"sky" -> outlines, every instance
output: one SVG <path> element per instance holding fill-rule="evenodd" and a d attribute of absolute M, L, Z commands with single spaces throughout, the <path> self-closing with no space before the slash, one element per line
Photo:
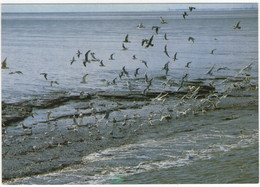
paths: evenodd
<path fill-rule="evenodd" d="M 7 3 L 2 3 L 1 10 L 3 12 L 94 12 L 129 11 L 166 11 L 170 8 L 171 9 L 186 9 L 190 6 L 194 6 L 198 9 L 218 9 L 229 8 L 227 9 L 234 8 L 250 8 L 252 7 L 257 8 L 257 3 L 221 3 L 213 4 L 207 3 L 193 4 L 161 3 L 155 3 L 157 4 L 151 3 L 147 4 L 135 3 L 122 4 L 116 3 L 97 3 L 87 4 L 83 3 L 79 4 L 66 3 L 46 4 L 40 3 L 42 4 L 17 4 L 11 3 L 5 2 Z"/>

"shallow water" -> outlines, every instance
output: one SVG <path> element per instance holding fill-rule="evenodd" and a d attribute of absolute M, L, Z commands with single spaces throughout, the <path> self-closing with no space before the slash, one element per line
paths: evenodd
<path fill-rule="evenodd" d="M 2 14 L 2 61 L 6 56 L 8 69 L 2 69 L 2 110 L 5 132 L 2 137 L 3 180 L 16 179 L 5 183 L 14 184 L 112 184 L 119 183 L 126 184 L 149 183 L 258 183 L 258 68 L 258 52 L 257 11 L 193 11 L 184 21 L 180 12 L 100 13 L 56 13 L 22 14 Z M 92 62 L 84 67 L 82 61 L 85 52 L 90 49 L 98 58 L 104 61 L 105 67 L 100 67 L 98 62 Z M 154 34 L 154 47 L 145 48 L 140 45 L 143 38 L 149 39 Z M 144 79 L 145 72 L 153 82 L 151 88 L 146 95 L 142 94 L 147 84 Z M 190 85 L 198 88 L 199 92 L 189 99 L 181 99 L 183 95 L 192 93 Z M 124 65 L 130 76 L 120 79 L 118 75 Z M 131 42 L 124 45 L 129 49 L 122 51 L 122 43 L 127 33 Z M 167 78 L 162 68 L 167 61 L 170 69 Z M 188 72 L 188 77 L 182 88 L 178 91 L 182 78 Z M 151 29 L 154 24 L 161 27 L 158 35 Z M 242 29 L 231 31 L 239 19 Z M 21 123 L 32 127 L 32 134 L 22 127 Z M 166 100 L 154 100 L 162 91 Z M 107 121 L 102 118 L 108 110 L 112 110 Z M 162 51 L 166 43 L 170 59 Z M 172 78 L 172 85 L 162 86 L 165 81 Z M 111 82 L 117 76 L 116 85 L 107 85 L 106 81 Z M 162 25 L 159 19 L 160 15 L 169 23 Z M 242 69 L 251 63 L 251 67 L 234 77 Z M 88 73 L 87 83 L 82 83 L 82 76 Z M 127 80 L 133 85 L 133 91 L 128 91 Z M 76 55 L 78 48 L 84 54 L 78 59 Z M 137 29 L 136 25 L 143 22 L 145 29 Z M 139 76 L 134 77 L 134 71 L 140 66 Z M 50 86 L 50 80 L 58 81 L 59 85 Z M 212 75 L 205 74 L 215 64 Z M 144 59 L 148 64 L 148 69 L 139 61 Z M 173 61 L 174 52 L 178 52 L 178 60 Z M 43 79 L 42 72 L 48 73 L 48 80 Z M 77 61 L 70 65 L 70 61 L 74 55 Z M 195 42 L 188 41 L 189 36 L 195 37 Z M 113 52 L 115 60 L 107 60 Z M 19 70 L 24 74 L 8 74 Z M 205 105 L 205 99 L 211 96 L 210 102 Z M 184 67 L 188 61 L 192 61 L 189 68 Z M 168 40 L 164 41 L 163 34 L 167 33 Z M 161 119 L 162 115 L 167 116 L 171 119 Z M 226 66 L 228 70 L 216 70 Z M 210 54 L 212 49 L 216 49 L 214 55 Z M 215 90 L 208 85 L 215 84 Z M 135 53 L 137 60 L 131 59 Z M 226 94 L 227 98 L 218 99 Z M 52 112 L 49 119 L 46 114 Z M 97 110 L 93 116 L 93 108 Z M 76 126 L 73 118 L 78 121 Z"/>

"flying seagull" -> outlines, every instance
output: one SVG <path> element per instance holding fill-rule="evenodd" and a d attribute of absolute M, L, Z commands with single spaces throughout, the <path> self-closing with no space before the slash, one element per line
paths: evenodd
<path fill-rule="evenodd" d="M 40 75 L 43 75 L 46 80 L 48 80 L 47 77 L 48 74 L 46 73 L 40 73 Z"/>
<path fill-rule="evenodd" d="M 140 68 L 137 68 L 134 75 L 136 77 L 138 74 L 138 72 Z"/>
<path fill-rule="evenodd" d="M 136 57 L 136 55 L 133 55 L 132 59 L 134 60 L 138 59 Z"/>
<path fill-rule="evenodd" d="M 167 22 L 161 17 L 160 16 L 160 20 L 162 24 L 167 24 Z"/>
<path fill-rule="evenodd" d="M 124 45 L 124 43 L 122 43 L 123 50 L 127 50 L 127 49 Z"/>
<path fill-rule="evenodd" d="M 113 55 L 116 53 L 112 53 L 110 56 L 109 60 L 114 60 Z"/>
<path fill-rule="evenodd" d="M 99 67 L 100 66 L 101 67 L 105 67 L 104 63 L 103 65 L 103 60 L 101 60 L 100 63 Z"/>
<path fill-rule="evenodd" d="M 194 7 L 189 7 L 190 12 L 192 12 L 193 9 L 197 9 Z"/>
<path fill-rule="evenodd" d="M 174 61 L 179 59 L 177 59 L 177 51 L 174 55 L 173 61 L 174 59 Z"/>
<path fill-rule="evenodd" d="M 168 67 L 170 62 L 169 61 L 164 65 L 165 66 L 161 69 L 166 71 L 166 76 L 168 74 L 169 68 L 170 67 Z"/>
<path fill-rule="evenodd" d="M 153 31 L 155 29 L 156 34 L 158 34 L 159 30 L 160 27 L 156 26 L 153 26 L 152 29 Z"/>
<path fill-rule="evenodd" d="M 72 66 L 73 62 L 75 62 L 76 61 L 74 57 L 73 57 L 70 63 Z"/>
<path fill-rule="evenodd" d="M 237 26 L 234 26 L 232 30 L 240 29 L 242 28 L 238 25 L 240 25 L 240 21 L 237 21 L 239 22 L 235 25 Z"/>
<path fill-rule="evenodd" d="M 217 49 L 214 49 L 209 53 L 213 55 L 215 50 Z"/>
<path fill-rule="evenodd" d="M 82 53 L 78 50 L 76 54 L 77 54 L 78 58 L 79 58 Z"/>
<path fill-rule="evenodd" d="M 193 37 L 189 37 L 188 40 L 188 41 L 192 41 L 194 44 L 195 39 Z"/>
<path fill-rule="evenodd" d="M 187 12 L 184 12 L 183 15 L 184 20 L 186 16 L 188 16 Z"/>
<path fill-rule="evenodd" d="M 128 77 L 129 76 L 127 70 L 126 72 L 125 67 L 124 65 L 122 69 L 124 74 Z"/>
<path fill-rule="evenodd" d="M 147 62 L 143 60 L 139 60 L 145 65 L 148 69 Z"/>
<path fill-rule="evenodd" d="M 185 67 L 190 68 L 189 65 L 193 62 L 192 61 L 188 62 L 185 66 Z"/>
<path fill-rule="evenodd" d="M 137 25 L 137 28 L 141 29 L 139 28 L 145 28 L 142 23 L 141 23 Z"/>
<path fill-rule="evenodd" d="M 205 74 L 212 75 L 212 70 L 214 69 L 215 65 L 214 63 L 213 66 L 208 70 L 209 71 Z"/>
<path fill-rule="evenodd" d="M 128 34 L 127 34 L 124 41 L 122 42 L 127 43 L 131 42 L 128 40 Z"/>
<path fill-rule="evenodd" d="M 148 44 L 149 40 L 147 39 L 142 39 L 142 44 L 141 44 L 143 47 L 144 43 Z"/>
<path fill-rule="evenodd" d="M 154 35 L 152 35 L 148 43 L 145 48 L 149 48 L 147 47 L 152 46 L 153 48 L 154 44 L 152 44 L 153 36 Z"/>
<path fill-rule="evenodd" d="M 88 54 L 89 54 L 91 50 L 88 50 L 85 54 L 85 58 L 83 62 L 83 64 L 86 68 L 86 62 L 90 62 L 88 58 Z"/>
<path fill-rule="evenodd" d="M 86 77 L 90 74 L 85 74 L 82 78 L 82 82 L 80 83 L 86 83 Z"/>
<path fill-rule="evenodd" d="M 170 57 L 167 51 L 167 45 L 166 44 L 164 48 L 164 52 L 170 59 Z"/>
<path fill-rule="evenodd" d="M 50 84 L 51 88 L 53 84 L 55 84 L 59 85 L 60 84 L 56 81 L 51 81 Z"/>
<path fill-rule="evenodd" d="M 24 74 L 20 71 L 16 71 L 15 72 L 11 72 L 8 74 Z"/>
<path fill-rule="evenodd" d="M 7 64 L 7 56 L 2 63 L 2 67 L 0 68 L 4 69 L 8 69 Z"/>
<path fill-rule="evenodd" d="M 163 39 L 168 40 L 165 32 L 164 37 L 165 38 Z"/>

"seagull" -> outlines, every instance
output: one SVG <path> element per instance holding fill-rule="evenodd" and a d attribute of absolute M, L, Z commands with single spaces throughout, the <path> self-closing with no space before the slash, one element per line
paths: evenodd
<path fill-rule="evenodd" d="M 240 25 L 239 27 L 240 21 L 237 21 L 239 22 L 235 25 L 237 26 L 234 26 L 232 30 L 241 29 Z"/>
<path fill-rule="evenodd" d="M 215 50 L 217 49 L 214 49 L 209 53 L 213 55 Z"/>
<path fill-rule="evenodd" d="M 88 54 L 89 54 L 91 50 L 88 50 L 85 54 L 85 58 L 83 62 L 83 64 L 86 68 L 86 62 L 90 62 L 88 58 Z"/>
<path fill-rule="evenodd" d="M 127 34 L 124 41 L 122 42 L 127 43 L 131 42 L 128 40 L 128 34 Z"/>
<path fill-rule="evenodd" d="M 137 25 L 137 28 L 141 29 L 139 28 L 145 28 L 142 23 L 141 23 Z"/>
<path fill-rule="evenodd" d="M 157 26 L 153 26 L 152 29 L 153 30 L 154 30 L 154 28 L 157 35 L 160 27 Z"/>
<path fill-rule="evenodd" d="M 59 85 L 60 84 L 56 81 L 51 81 L 50 84 L 51 88 L 53 84 L 55 84 Z"/>
<path fill-rule="evenodd" d="M 73 62 L 75 62 L 76 61 L 74 57 L 73 57 L 70 63 L 72 66 Z"/>
<path fill-rule="evenodd" d="M 165 32 L 164 37 L 165 38 L 163 39 L 168 40 Z"/>
<path fill-rule="evenodd" d="M 215 65 L 214 63 L 213 66 L 208 70 L 209 71 L 205 74 L 212 75 L 212 70 L 214 69 Z"/>
<path fill-rule="evenodd" d="M 91 61 L 101 61 L 95 57 L 95 53 L 93 52 L 91 53 L 90 53 L 92 58 Z"/>
<path fill-rule="evenodd" d="M 78 58 L 79 58 L 82 53 L 78 50 L 76 54 L 77 54 Z"/>
<path fill-rule="evenodd" d="M 174 61 L 177 60 L 178 60 L 177 57 L 177 52 L 176 52 L 173 59 Z"/>
<path fill-rule="evenodd" d="M 167 24 L 167 22 L 161 17 L 160 16 L 160 20 L 162 24 Z"/>
<path fill-rule="evenodd" d="M 189 7 L 190 12 L 192 12 L 193 9 L 197 9 L 194 7 Z"/>
<path fill-rule="evenodd" d="M 127 50 L 127 49 L 124 45 L 124 43 L 122 43 L 123 50 Z"/>
<path fill-rule="evenodd" d="M 133 86 L 130 81 L 127 81 L 127 85 L 129 90 L 130 90 L 131 93 L 133 89 Z"/>
<path fill-rule="evenodd" d="M 148 42 L 148 43 L 145 48 L 149 48 L 147 47 L 152 46 L 153 48 L 154 44 L 152 44 L 153 36 L 154 35 L 152 35 L 149 41 Z"/>
<path fill-rule="evenodd" d="M 189 37 L 188 40 L 188 41 L 192 41 L 194 44 L 195 39 L 193 37 Z"/>
<path fill-rule="evenodd" d="M 139 60 L 145 65 L 148 69 L 147 62 L 143 60 Z"/>
<path fill-rule="evenodd" d="M 122 69 L 124 74 L 128 77 L 129 76 L 127 70 L 126 72 L 125 67 L 124 65 Z"/>
<path fill-rule="evenodd" d="M 85 74 L 82 78 L 82 82 L 80 83 L 86 83 L 86 77 L 90 74 Z"/>
<path fill-rule="evenodd" d="M 138 72 L 140 68 L 137 68 L 134 75 L 136 77 L 138 74 Z"/>
<path fill-rule="evenodd" d="M 165 97 L 169 94 L 167 93 L 164 95 L 162 95 L 162 91 L 158 96 L 151 100 L 153 101 L 158 100 L 158 101 L 163 100 L 161 99 Z"/>
<path fill-rule="evenodd" d="M 100 63 L 99 67 L 100 66 L 101 67 L 105 67 L 104 63 L 103 65 L 103 60 L 101 60 Z"/>
<path fill-rule="evenodd" d="M 47 77 L 48 74 L 46 73 L 40 73 L 40 75 L 43 75 L 46 80 L 48 80 Z"/>
<path fill-rule="evenodd" d="M 112 84 L 114 84 L 115 86 L 117 77 L 112 80 Z"/>
<path fill-rule="evenodd" d="M 47 121 L 51 120 L 50 119 L 50 115 L 53 113 L 50 111 L 49 111 L 47 113 Z"/>
<path fill-rule="evenodd" d="M 184 20 L 186 16 L 188 16 L 187 12 L 184 12 L 183 15 Z"/>
<path fill-rule="evenodd" d="M 142 44 L 141 44 L 143 47 L 144 43 L 148 44 L 149 40 L 147 39 L 142 39 Z"/>
<path fill-rule="evenodd" d="M 138 59 L 136 57 L 136 55 L 133 55 L 132 59 L 134 60 Z"/>
<path fill-rule="evenodd" d="M 165 66 L 161 69 L 166 71 L 166 76 L 168 74 L 169 68 L 168 66 L 170 62 L 169 61 L 164 65 Z"/>
<path fill-rule="evenodd" d="M 20 71 L 16 71 L 15 72 L 11 72 L 8 74 L 24 74 Z"/>
<path fill-rule="evenodd" d="M 148 83 L 148 77 L 146 72 L 145 75 L 145 82 Z"/>
<path fill-rule="evenodd" d="M 217 69 L 217 71 L 224 70 L 231 70 L 227 67 L 221 67 Z"/>
<path fill-rule="evenodd" d="M 7 64 L 7 56 L 2 63 L 2 67 L 0 68 L 4 69 L 8 69 Z"/>
<path fill-rule="evenodd" d="M 110 56 L 109 60 L 114 60 L 113 55 L 116 53 L 112 53 Z"/>
<path fill-rule="evenodd" d="M 152 79 L 151 77 L 150 81 L 147 81 L 148 85 L 147 86 L 148 90 L 152 84 L 153 77 Z"/>
<path fill-rule="evenodd" d="M 189 65 L 193 62 L 192 61 L 188 62 L 185 66 L 185 67 L 190 68 Z"/>
<path fill-rule="evenodd" d="M 170 57 L 167 51 L 167 43 L 164 48 L 164 52 L 170 59 Z"/>
<path fill-rule="evenodd" d="M 188 76 L 187 72 L 182 78 L 182 80 L 180 85 L 177 91 L 181 90 L 179 89 L 182 88 L 185 78 L 186 80 Z"/>

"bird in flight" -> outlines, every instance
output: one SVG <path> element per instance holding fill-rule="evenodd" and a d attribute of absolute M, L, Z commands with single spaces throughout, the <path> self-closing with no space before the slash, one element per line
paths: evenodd
<path fill-rule="evenodd" d="M 7 64 L 7 56 L 2 63 L 2 67 L 0 68 L 4 69 L 8 69 Z"/>
<path fill-rule="evenodd" d="M 237 26 L 234 26 L 232 30 L 241 29 L 240 25 L 240 21 L 237 21 L 239 22 L 235 25 Z"/>
<path fill-rule="evenodd" d="M 187 12 L 184 12 L 183 15 L 184 20 L 186 16 L 188 16 Z"/>
<path fill-rule="evenodd" d="M 189 63 L 188 61 L 186 65 L 185 66 L 185 67 L 190 68 L 189 66 L 192 62 L 191 60 Z"/>
<path fill-rule="evenodd" d="M 164 52 L 170 59 L 170 57 L 167 51 L 167 45 L 166 44 L 164 48 Z"/>
<path fill-rule="evenodd" d="M 134 60 L 138 59 L 136 57 L 136 55 L 133 55 L 132 59 Z"/>
<path fill-rule="evenodd" d="M 174 59 L 174 61 L 179 59 L 177 59 L 177 51 L 174 55 L 173 61 Z"/>
<path fill-rule="evenodd" d="M 82 78 L 82 82 L 80 83 L 86 83 L 86 77 L 90 74 L 85 74 Z"/>
<path fill-rule="evenodd" d="M 88 50 L 85 54 L 85 58 L 83 62 L 83 64 L 86 68 L 86 62 L 90 62 L 88 58 L 88 54 L 89 54 L 91 50 Z"/>
<path fill-rule="evenodd" d="M 56 81 L 52 81 L 51 80 L 50 85 L 52 88 L 53 84 L 55 84 L 59 85 L 60 84 Z"/>
<path fill-rule="evenodd" d="M 145 48 L 149 48 L 147 47 L 152 46 L 153 48 L 154 44 L 152 44 L 153 36 L 154 35 L 152 35 L 149 41 L 148 42 L 148 43 Z"/>
<path fill-rule="evenodd" d="M 100 63 L 99 67 L 100 66 L 101 67 L 105 67 L 104 63 L 103 65 L 103 60 L 101 60 Z"/>
<path fill-rule="evenodd" d="M 189 7 L 190 12 L 193 12 L 191 11 L 197 8 L 193 7 Z"/>
<path fill-rule="evenodd" d="M 208 70 L 209 71 L 205 74 L 212 75 L 212 70 L 214 69 L 215 65 L 214 63 L 213 66 Z"/>
<path fill-rule="evenodd" d="M 8 74 L 24 74 L 20 71 L 16 71 L 15 72 L 11 72 Z"/>
<path fill-rule="evenodd" d="M 78 58 L 79 58 L 82 53 L 78 50 L 76 54 L 77 54 Z"/>
<path fill-rule="evenodd" d="M 139 60 L 145 65 L 148 69 L 147 62 L 143 60 Z"/>
<path fill-rule="evenodd" d="M 46 80 L 48 80 L 47 77 L 48 74 L 46 73 L 40 73 L 40 75 L 43 75 Z"/>
<path fill-rule="evenodd" d="M 134 75 L 136 77 L 138 74 L 138 72 L 140 68 L 137 68 Z"/>
<path fill-rule="evenodd" d="M 73 62 L 75 62 L 76 61 L 74 57 L 73 57 L 70 63 L 72 66 Z"/>
<path fill-rule="evenodd" d="M 113 55 L 116 53 L 112 53 L 110 56 L 109 60 L 114 60 Z"/>
<path fill-rule="evenodd" d="M 127 43 L 131 42 L 128 40 L 128 34 L 127 34 L 124 41 L 122 42 Z"/>
<path fill-rule="evenodd" d="M 122 43 L 123 50 L 127 50 L 127 49 L 124 45 L 124 43 Z"/>
<path fill-rule="evenodd" d="M 160 16 L 160 20 L 162 24 L 167 24 L 167 22 L 161 17 Z"/>
<path fill-rule="evenodd" d="M 141 23 L 137 25 L 137 28 L 141 29 L 139 28 L 145 28 L 142 23 Z"/>
<path fill-rule="evenodd" d="M 156 34 L 158 34 L 159 30 L 160 27 L 156 26 L 153 26 L 152 29 L 153 31 L 155 29 Z"/>
<path fill-rule="evenodd" d="M 142 44 L 141 44 L 143 47 L 144 43 L 148 44 L 149 40 L 147 39 L 142 39 Z"/>
<path fill-rule="evenodd" d="M 189 37 L 188 40 L 188 41 L 192 41 L 194 44 L 195 39 L 193 37 Z"/>
<path fill-rule="evenodd" d="M 213 55 L 215 50 L 217 49 L 214 49 L 209 53 Z"/>
<path fill-rule="evenodd" d="M 166 32 L 164 35 L 164 39 L 167 40 L 168 40 L 167 37 Z"/>

